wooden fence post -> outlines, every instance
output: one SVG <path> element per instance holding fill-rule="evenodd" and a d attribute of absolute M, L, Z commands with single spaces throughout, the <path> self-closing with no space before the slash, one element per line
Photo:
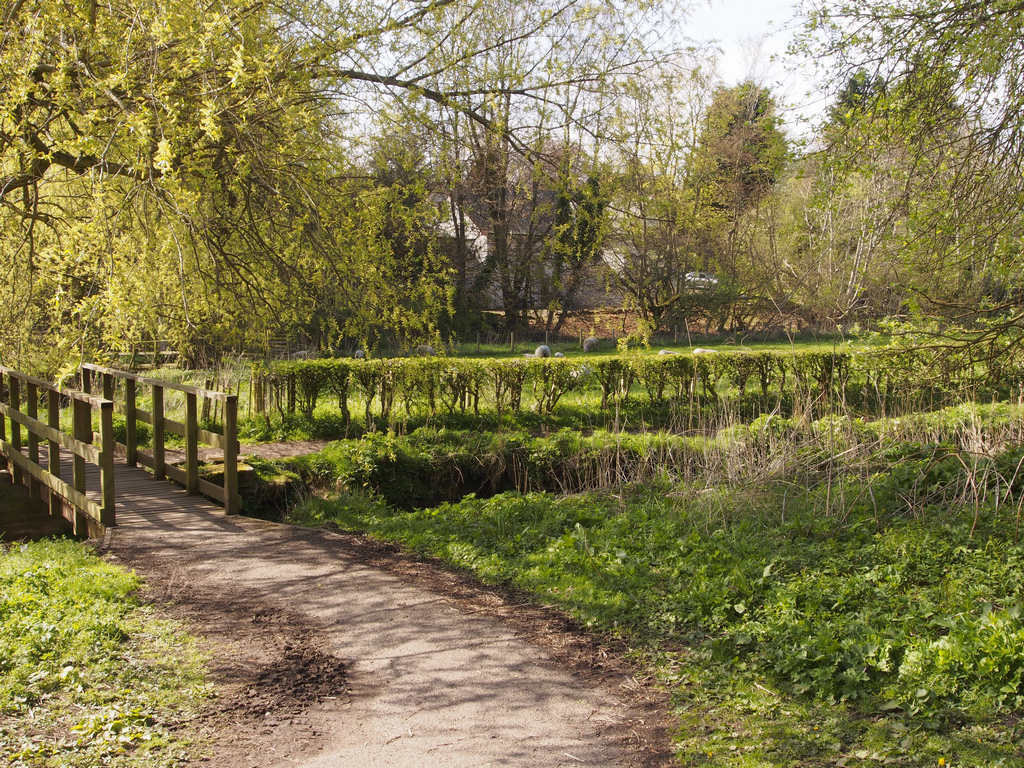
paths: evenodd
<path fill-rule="evenodd" d="M 115 526 L 115 493 L 114 470 L 114 441 L 112 416 L 113 412 L 113 404 L 109 399 L 100 405 L 100 474 L 102 503 L 100 523 L 104 526 Z M 106 389 L 106 379 L 104 385 Z"/>
<path fill-rule="evenodd" d="M 115 383 L 114 377 L 108 373 L 102 373 L 102 386 L 103 398 L 108 400 L 113 401 L 114 397 Z"/>
<path fill-rule="evenodd" d="M 83 366 L 80 370 L 81 386 L 82 391 L 87 394 L 91 394 L 91 371 Z"/>
<path fill-rule="evenodd" d="M 197 397 L 194 392 L 186 392 L 186 401 L 185 445 L 186 453 L 186 488 L 189 493 L 194 494 L 198 492 L 198 422 Z"/>
<path fill-rule="evenodd" d="M 162 385 L 152 384 L 152 408 L 153 448 L 154 475 L 156 479 L 166 479 L 165 450 L 164 397 L 164 391 Z"/>
<path fill-rule="evenodd" d="M 48 390 L 47 395 L 47 425 L 58 431 L 60 430 L 60 395 L 54 390 Z M 58 442 L 48 441 L 48 471 L 56 478 L 61 478 L 60 448 Z M 62 500 L 55 490 L 51 490 L 49 496 L 49 511 L 51 516 L 61 516 Z"/>
<path fill-rule="evenodd" d="M 88 402 L 72 399 L 73 417 L 73 436 L 78 440 L 84 443 L 93 443 L 91 416 L 91 407 Z M 86 463 L 84 458 L 74 454 L 72 465 L 72 484 L 75 490 L 83 494 L 86 494 Z M 83 513 L 75 507 L 73 527 L 76 535 L 85 532 L 83 523 L 84 517 Z"/>
<path fill-rule="evenodd" d="M 125 383 L 125 408 L 126 430 L 125 442 L 126 448 L 126 463 L 130 466 L 137 466 L 138 460 L 137 437 L 137 386 L 135 378 L 126 378 Z"/>
<path fill-rule="evenodd" d="M 223 435 L 224 439 L 224 502 L 226 514 L 230 515 L 240 513 L 238 490 L 238 454 L 237 427 L 238 397 L 230 394 L 226 399 L 224 405 Z"/>
<path fill-rule="evenodd" d="M 9 403 L 11 408 L 16 411 L 21 411 L 20 396 L 20 381 L 13 375 L 9 377 L 8 391 L 9 393 Z M 20 452 L 21 444 L 21 426 L 12 417 L 11 422 L 11 444 L 15 452 Z M 17 463 L 12 468 L 12 476 L 14 484 L 19 484 L 23 482 L 23 472 Z"/>
<path fill-rule="evenodd" d="M 34 383 L 26 382 L 26 394 L 25 411 L 26 415 L 33 419 L 38 420 L 38 389 Z M 27 429 L 28 457 L 34 464 L 39 465 L 39 439 L 32 429 Z M 30 477 L 29 482 L 30 495 L 34 499 L 41 498 L 41 483 L 34 477 Z"/>
<path fill-rule="evenodd" d="M 0 412 L 0 441 L 6 441 L 7 437 L 5 419 L 4 415 Z M 0 371 L 0 402 L 2 402 L 5 394 L 4 378 L 4 374 Z M 0 451 L 0 469 L 7 467 L 7 461 L 2 451 Z"/>

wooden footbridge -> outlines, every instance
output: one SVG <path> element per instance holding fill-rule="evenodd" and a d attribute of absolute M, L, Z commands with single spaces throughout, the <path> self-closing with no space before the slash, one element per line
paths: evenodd
<path fill-rule="evenodd" d="M 209 510 L 213 499 L 230 515 L 239 512 L 238 477 L 237 396 L 142 376 L 86 363 L 78 370 L 79 389 L 65 389 L 0 365 L 0 468 L 9 467 L 13 480 L 28 487 L 31 494 L 49 504 L 50 515 L 64 515 L 79 535 L 99 535 L 107 527 L 116 525 L 118 508 L 138 510 L 194 507 Z M 220 431 L 200 427 L 200 404 L 206 402 L 220 415 Z M 200 467 L 199 444 L 213 447 L 222 457 L 222 463 Z M 149 440 L 140 440 L 140 424 L 148 425 Z M 123 418 L 123 428 L 115 435 L 115 413 Z M 168 418 L 167 413 L 183 409 L 182 421 Z"/>

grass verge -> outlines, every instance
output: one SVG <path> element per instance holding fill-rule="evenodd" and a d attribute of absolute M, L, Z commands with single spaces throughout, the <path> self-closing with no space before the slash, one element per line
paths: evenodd
<path fill-rule="evenodd" d="M 180 725 L 198 714 L 211 693 L 204 676 L 205 657 L 179 623 L 161 618 L 132 596 L 140 583 L 135 575 L 101 560 L 85 546 L 65 539 L 0 547 L 0 752 L 12 767 L 177 766 L 187 758 L 189 745 Z"/>

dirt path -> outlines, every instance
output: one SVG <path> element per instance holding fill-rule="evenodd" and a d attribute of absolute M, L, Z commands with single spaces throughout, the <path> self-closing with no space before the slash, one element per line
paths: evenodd
<path fill-rule="evenodd" d="M 208 728 L 216 738 L 212 763 L 221 766 L 387 767 L 424 766 L 621 766 L 664 765 L 668 757 L 660 717 L 625 666 L 548 611 L 520 607 L 507 597 L 363 539 L 242 518 L 163 507 L 152 513 L 119 513 L 117 528 L 109 530 L 102 549 L 131 565 L 199 624 L 224 630 L 219 634 L 239 646 L 220 676 L 229 689 Z M 302 693 L 282 704 L 289 691 Z"/>
<path fill-rule="evenodd" d="M 251 456 L 270 460 L 312 454 L 320 451 L 330 442 L 325 440 L 314 440 L 310 441 L 296 441 L 272 443 L 263 443 L 241 444 L 240 457 Z M 198 455 L 200 461 L 223 460 L 223 450 L 216 448 L 199 448 Z M 184 450 L 172 449 L 167 449 L 165 453 L 166 460 L 173 464 L 184 464 L 186 458 Z"/>

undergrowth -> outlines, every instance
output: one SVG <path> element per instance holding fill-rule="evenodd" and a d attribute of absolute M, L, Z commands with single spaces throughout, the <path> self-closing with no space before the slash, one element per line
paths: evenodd
<path fill-rule="evenodd" d="M 636 435 L 631 439 L 662 457 L 673 440 L 684 441 L 696 471 L 676 474 L 610 475 L 604 488 L 573 494 L 508 490 L 413 508 L 395 503 L 387 490 L 402 474 L 373 476 L 383 456 L 413 452 L 392 466 L 404 467 L 427 456 L 496 454 L 493 437 L 435 434 L 369 441 L 361 452 L 338 446 L 319 459 L 325 478 L 341 479 L 325 497 L 311 497 L 292 511 L 292 521 L 364 531 L 473 572 L 485 582 L 507 584 L 568 612 L 586 627 L 626 639 L 636 656 L 671 688 L 680 725 L 679 748 L 683 764 L 723 766 L 907 765 L 1024 766 L 1024 550 L 1020 528 L 1024 481 L 1019 408 L 997 405 L 954 408 L 901 420 L 864 421 L 833 417 L 804 424 L 770 417 L 702 439 Z M 556 435 L 530 448 L 572 462 L 588 447 L 623 437 Z M 407 478 L 406 494 L 417 494 L 418 480 Z"/>
<path fill-rule="evenodd" d="M 133 574 L 104 562 L 79 543 L 63 540 L 0 546 L 0 751 L 12 768 L 24 766 L 84 767 L 91 766 L 165 766 L 181 764 L 188 757 L 188 745 L 178 727 L 197 713 L 210 693 L 204 678 L 204 658 L 189 635 L 175 622 L 159 618 L 132 597 L 140 582 Z"/>

